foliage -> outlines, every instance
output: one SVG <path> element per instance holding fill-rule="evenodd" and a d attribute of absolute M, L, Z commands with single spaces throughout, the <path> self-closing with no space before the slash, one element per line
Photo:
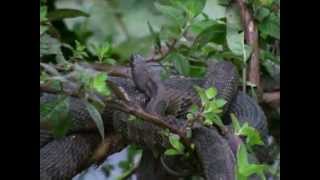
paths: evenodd
<path fill-rule="evenodd" d="M 237 165 L 236 176 L 238 180 L 245 180 L 249 177 L 254 174 L 258 174 L 261 178 L 261 179 L 264 180 L 266 179 L 263 173 L 267 168 L 267 166 L 266 165 L 254 164 L 250 164 L 248 161 L 248 153 L 244 144 L 241 144 L 237 152 Z"/>
<path fill-rule="evenodd" d="M 169 134 L 169 139 L 170 145 L 173 147 L 168 149 L 163 153 L 168 156 L 179 155 L 183 155 L 185 150 L 185 149 L 184 145 L 180 142 L 180 137 L 178 135 L 174 134 Z"/>
<path fill-rule="evenodd" d="M 247 74 L 247 67 L 252 51 L 251 47 L 246 44 L 244 30 L 240 17 L 239 8 L 229 0 L 170 0 L 144 1 L 129 0 L 110 1 L 98 0 L 96 1 L 56 1 L 53 8 L 49 6 L 47 1 L 40 1 L 40 85 L 46 85 L 58 90 L 60 95 L 57 101 L 49 104 L 41 104 L 40 109 L 42 122 L 50 123 L 56 136 L 62 137 L 72 125 L 69 116 L 69 95 L 64 88 L 64 83 L 70 83 L 70 77 L 66 75 L 72 74 L 72 83 L 79 87 L 77 94 L 86 105 L 88 112 L 95 122 L 103 138 L 104 128 L 101 113 L 105 104 L 97 96 L 102 96 L 110 98 L 112 91 L 106 82 L 109 74 L 103 73 L 92 73 L 79 65 L 84 62 L 92 62 L 111 65 L 120 65 L 128 63 L 128 57 L 133 53 L 139 53 L 145 56 L 159 61 L 167 71 L 165 76 L 173 74 L 194 77 L 202 77 L 206 71 L 205 62 L 209 59 L 232 61 L 238 67 L 239 73 Z M 262 77 L 274 77 L 274 67 L 280 65 L 280 0 L 246 0 L 246 5 L 254 16 L 259 32 L 260 57 L 262 70 Z M 195 87 L 201 99 L 201 107 L 192 106 L 187 116 L 188 120 L 192 122 L 199 118 L 206 125 L 224 126 L 220 116 L 226 102 L 222 99 L 217 98 L 217 90 L 213 87 L 206 89 Z M 246 137 L 246 148 L 241 147 L 238 152 L 241 157 L 238 161 L 241 165 L 239 178 L 244 178 L 255 172 L 259 174 L 265 168 L 248 164 L 246 158 L 247 148 L 250 152 L 252 146 L 262 144 L 260 137 L 256 130 L 247 124 L 239 125 L 234 115 L 232 119 L 236 135 Z M 168 138 L 172 147 L 165 152 L 166 155 L 180 155 L 185 154 L 186 149 L 177 135 L 170 134 Z M 247 82 L 246 76 L 242 76 L 242 86 L 249 86 L 254 94 L 255 85 Z M 131 171 L 133 166 L 126 163 L 122 163 L 126 170 Z M 66 25 L 65 27 L 57 26 L 58 22 Z M 66 41 L 69 37 L 72 41 Z M 189 137 L 193 134 L 190 132 Z"/>
<path fill-rule="evenodd" d="M 224 127 L 223 123 L 220 116 L 221 116 L 223 106 L 226 104 L 226 100 L 219 98 L 217 98 L 218 93 L 216 88 L 215 87 L 211 87 L 205 90 L 204 89 L 197 86 L 195 86 L 195 88 L 201 100 L 201 107 L 194 106 L 196 105 L 191 106 L 190 112 L 187 116 L 188 119 L 192 121 L 198 120 L 199 117 L 202 121 L 203 121 L 204 125 L 210 126 L 214 124 L 220 127 Z"/>
<path fill-rule="evenodd" d="M 248 149 L 250 149 L 255 145 L 263 145 L 263 141 L 262 141 L 259 133 L 256 129 L 252 127 L 246 122 L 241 126 L 240 125 L 238 120 L 234 114 L 231 114 L 232 123 L 234 131 L 236 131 L 233 133 L 237 136 L 246 136 L 246 144 Z"/>
<path fill-rule="evenodd" d="M 246 141 L 244 144 L 240 144 L 237 151 L 237 164 L 236 175 L 237 179 L 241 180 L 245 180 L 249 178 L 251 175 L 256 174 L 258 175 L 264 180 L 266 179 L 264 173 L 268 168 L 269 167 L 263 164 L 257 164 L 249 163 L 248 160 L 248 155 L 249 151 L 252 151 L 252 147 L 255 145 L 262 145 L 263 143 L 257 130 L 250 126 L 249 126 L 247 122 L 242 125 L 240 125 L 238 120 L 236 116 L 233 114 L 231 114 L 232 124 L 232 126 L 234 130 L 234 135 L 239 136 L 246 136 Z"/>
<path fill-rule="evenodd" d="M 142 149 L 136 146 L 132 145 L 131 145 L 126 149 L 128 150 L 127 159 L 128 160 L 120 161 L 118 165 L 122 170 L 123 171 L 122 175 L 116 178 L 118 180 L 123 180 L 128 178 L 128 175 L 133 174 L 131 173 L 135 170 L 138 163 L 134 161 L 137 156 L 141 156 L 142 152 L 143 153 Z"/>

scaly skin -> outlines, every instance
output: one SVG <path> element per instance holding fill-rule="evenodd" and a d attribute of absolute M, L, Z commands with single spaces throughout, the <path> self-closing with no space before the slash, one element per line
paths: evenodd
<path fill-rule="evenodd" d="M 116 129 L 131 141 L 151 149 L 155 147 L 161 150 L 162 149 L 169 147 L 167 138 L 164 138 L 159 131 L 161 129 L 151 124 L 145 123 L 140 124 L 136 123 L 128 122 L 125 114 L 111 109 L 107 109 L 103 116 L 106 126 L 114 125 L 113 129 Z M 170 103 L 180 106 L 178 112 L 183 113 L 188 105 L 183 103 L 188 100 L 195 103 L 199 101 L 196 94 L 192 89 L 192 85 L 195 84 L 199 85 L 203 84 L 207 88 L 211 82 L 218 88 L 219 96 L 225 98 L 230 103 L 233 96 L 229 94 L 234 92 L 227 88 L 231 86 L 223 84 L 224 81 L 219 79 L 225 76 L 214 76 L 214 72 L 211 79 L 204 80 L 185 78 L 173 77 L 163 82 L 168 90 L 165 95 L 169 97 L 170 102 L 169 103 L 168 109 L 170 109 Z M 223 154 L 223 156 L 226 161 L 218 168 L 220 166 L 214 166 L 215 157 L 210 157 L 208 161 L 205 161 L 205 156 L 209 156 L 210 152 L 202 151 L 200 150 L 204 148 L 197 148 L 197 153 L 200 157 L 205 175 L 208 179 L 212 179 L 217 176 L 221 177 L 225 172 L 230 172 L 232 168 L 228 166 L 233 162 L 231 157 L 226 157 L 228 153 Z M 226 146 L 225 140 L 217 135 L 216 131 L 211 129 L 212 130 L 204 130 L 203 135 L 195 130 L 195 143 L 200 147 L 208 146 L 208 144 L 203 144 L 202 139 L 207 143 L 210 142 L 209 147 L 206 148 L 215 150 L 219 147 L 225 152 L 229 152 L 230 148 Z M 147 103 L 150 98 L 137 90 L 134 84 L 131 80 L 117 77 L 109 77 L 110 80 L 125 90 L 132 100 L 143 106 Z M 92 123 L 92 120 L 84 108 L 80 101 L 73 100 L 70 105 L 77 108 L 72 108 L 74 118 L 72 119 L 76 121 L 80 120 L 81 122 L 75 122 L 75 124 L 85 124 L 85 127 L 89 127 L 86 122 Z M 58 156 L 64 151 L 60 148 L 56 149 L 49 143 L 39 150 L 41 151 L 44 148 L 53 152 L 46 158 L 55 157 L 63 161 L 63 157 Z M 61 147 L 65 146 L 67 150 L 77 146 L 81 149 L 82 146 L 89 147 L 95 147 L 94 143 L 96 140 L 92 141 L 81 141 L 82 145 L 74 143 L 70 146 L 61 142 Z M 221 71 L 213 71 L 217 73 L 224 73 L 225 70 L 229 69 L 231 71 L 225 72 L 225 75 L 236 70 L 232 66 L 221 63 Z M 47 164 L 42 164 L 42 174 L 47 174 L 50 169 Z M 184 126 L 184 121 L 172 120 L 172 123 L 178 126 Z M 233 84 L 229 82 L 236 82 L 235 77 L 229 77 L 225 82 Z M 69 166 L 68 172 L 76 172 L 78 169 L 73 166 Z M 58 173 L 52 173 L 51 177 L 67 177 Z M 233 179 L 228 175 L 223 175 L 228 179 Z M 59 168 L 59 163 L 55 161 L 52 163 L 57 163 L 56 168 Z M 218 175 L 211 176 L 211 171 Z M 211 72 L 210 70 L 207 75 L 208 78 Z M 45 158 L 40 155 L 40 159 Z M 223 162 L 218 159 L 217 162 Z M 217 146 L 217 144 L 223 145 L 222 146 Z M 218 155 L 221 151 L 217 151 Z M 219 88 L 225 89 L 225 91 L 220 89 Z M 80 116 L 79 112 L 83 113 Z M 111 115 L 115 112 L 113 116 Z"/>
<path fill-rule="evenodd" d="M 82 133 L 68 136 L 62 139 L 53 140 L 40 149 L 40 180 L 66 180 L 71 178 L 77 173 L 88 166 L 88 163 L 94 151 L 97 147 L 101 140 L 98 133 Z"/>

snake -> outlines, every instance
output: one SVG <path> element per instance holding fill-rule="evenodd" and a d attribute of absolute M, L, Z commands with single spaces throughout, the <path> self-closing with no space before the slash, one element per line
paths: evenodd
<path fill-rule="evenodd" d="M 146 64 L 141 56 L 133 56 L 133 60 L 131 64 L 132 72 L 132 78 L 113 77 L 109 76 L 109 80 L 126 91 L 131 100 L 146 108 L 147 111 L 164 116 L 170 113 L 170 122 L 178 126 L 184 126 L 185 122 L 181 120 L 185 117 L 187 108 L 192 104 L 199 104 L 200 100 L 196 92 L 193 87 L 195 85 L 205 88 L 213 86 L 218 89 L 218 97 L 225 99 L 227 102 L 223 110 L 224 114 L 234 113 L 238 118 L 241 123 L 247 122 L 258 130 L 264 138 L 268 135 L 266 120 L 263 112 L 256 102 L 256 101 L 244 93 L 238 90 L 238 84 L 239 78 L 235 68 L 230 62 L 224 61 L 207 61 L 208 69 L 204 78 L 190 78 L 179 76 L 173 76 L 165 80 L 160 80 L 158 74 L 152 71 Z M 48 130 L 40 129 L 40 175 L 42 179 L 69 179 L 82 169 L 88 166 L 89 157 L 98 145 L 100 138 L 97 131 L 81 132 L 76 129 L 87 129 L 85 127 L 94 127 L 94 122 L 87 111 L 85 109 L 82 101 L 74 97 L 70 97 L 70 112 L 75 129 L 64 138 L 60 139 L 54 139 Z M 207 180 L 224 179 L 228 180 L 234 179 L 234 165 L 235 160 L 234 153 L 235 149 L 228 145 L 228 141 L 220 135 L 217 129 L 213 127 L 209 127 L 200 126 L 192 129 L 192 141 L 195 145 L 195 150 L 203 170 L 202 174 Z M 170 146 L 167 136 L 164 138 L 160 128 L 146 122 L 128 122 L 128 114 L 107 107 L 102 115 L 106 127 L 112 127 L 125 138 L 148 149 L 164 149 Z M 50 102 L 56 95 L 43 92 L 40 98 L 40 103 Z M 230 118 L 226 115 L 225 122 Z"/>

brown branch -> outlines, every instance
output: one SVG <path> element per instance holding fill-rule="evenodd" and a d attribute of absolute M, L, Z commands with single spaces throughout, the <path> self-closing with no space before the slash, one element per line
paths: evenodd
<path fill-rule="evenodd" d="M 241 19 L 244 29 L 245 35 L 245 39 L 248 45 L 249 44 L 252 48 L 252 52 L 251 59 L 249 65 L 248 79 L 249 81 L 257 86 L 257 92 L 259 97 L 262 91 L 262 90 L 260 82 L 260 74 L 259 53 L 259 37 L 257 27 L 255 23 L 252 15 L 249 10 L 246 6 L 244 0 L 235 0 L 236 4 L 239 6 Z"/>
<path fill-rule="evenodd" d="M 145 121 L 153 124 L 159 127 L 164 128 L 168 128 L 171 132 L 176 134 L 180 136 L 183 143 L 189 146 L 191 145 L 191 143 L 188 138 L 187 140 L 186 132 L 182 129 L 177 129 L 160 117 L 154 115 L 146 112 L 139 106 L 130 102 L 125 102 L 121 100 L 117 99 L 107 99 L 105 102 L 107 107 L 116 109 L 117 110 L 127 113 L 131 114 Z M 53 94 L 61 93 L 61 91 L 56 90 L 44 85 L 40 85 L 40 89 L 42 92 L 55 93 Z M 68 96 L 79 97 L 79 95 L 75 93 L 70 92 L 66 92 Z M 121 91 L 117 92 L 120 93 L 124 93 Z M 125 96 L 127 95 L 122 95 Z"/>
<path fill-rule="evenodd" d="M 280 91 L 276 91 L 272 92 L 268 92 L 263 94 L 262 99 L 264 103 L 269 104 L 273 106 L 278 106 L 280 103 Z"/>
<path fill-rule="evenodd" d="M 186 132 L 182 129 L 178 129 L 174 127 L 170 124 L 166 122 L 163 118 L 160 117 L 149 113 L 144 111 L 140 106 L 130 103 L 126 103 L 122 101 L 118 100 L 108 100 L 106 104 L 107 104 L 108 107 L 113 108 L 126 113 L 131 114 L 145 121 L 153 124 L 157 126 L 165 129 L 168 128 L 171 132 L 176 134 L 180 136 L 183 143 L 189 146 L 191 145 L 191 144 L 190 140 L 186 138 Z"/>
<path fill-rule="evenodd" d="M 148 59 L 147 61 L 150 62 L 159 62 L 167 57 L 175 48 L 176 43 L 178 42 L 177 39 L 174 39 L 171 44 L 167 44 L 167 50 L 164 52 L 163 53 L 160 57 Z"/>
<path fill-rule="evenodd" d="M 89 64 L 85 63 L 80 63 L 82 66 L 91 68 L 97 71 L 100 71 L 107 72 L 108 75 L 112 76 L 128 78 L 131 78 L 131 69 L 129 67 L 116 65 L 110 65 L 98 63 Z"/>

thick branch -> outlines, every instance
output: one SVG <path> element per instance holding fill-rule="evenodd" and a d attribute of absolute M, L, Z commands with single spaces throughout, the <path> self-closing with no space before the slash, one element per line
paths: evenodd
<path fill-rule="evenodd" d="M 260 83 L 260 75 L 259 54 L 259 42 L 258 38 L 259 38 L 257 27 L 255 23 L 252 15 L 249 10 L 246 6 L 244 0 L 235 0 L 236 4 L 239 6 L 240 10 L 240 14 L 245 34 L 245 39 L 248 45 L 249 44 L 252 48 L 252 52 L 251 59 L 249 65 L 249 72 L 248 77 L 249 81 L 257 86 L 258 94 L 259 95 L 262 91 Z"/>
<path fill-rule="evenodd" d="M 280 103 L 280 91 L 276 91 L 272 92 L 264 93 L 262 97 L 263 101 L 264 102 L 271 105 L 276 106 L 278 106 Z"/>
<path fill-rule="evenodd" d="M 184 130 L 180 129 L 178 129 L 165 121 L 165 120 L 160 117 L 157 116 L 146 112 L 139 106 L 130 104 L 131 103 L 126 103 L 122 101 L 116 100 L 110 100 L 106 102 L 107 106 L 118 110 L 123 112 L 131 114 L 145 121 L 153 124 L 157 126 L 165 129 L 168 128 L 171 132 L 176 134 L 180 136 L 183 143 L 189 146 L 191 145 L 191 144 L 190 140 L 186 138 L 186 133 Z"/>
<path fill-rule="evenodd" d="M 162 128 L 167 128 L 172 132 L 180 136 L 183 143 L 184 143 L 190 147 L 191 143 L 186 137 L 186 133 L 182 129 L 178 129 L 165 121 L 165 120 L 160 117 L 154 115 L 146 112 L 139 106 L 130 102 L 125 102 L 121 100 L 116 99 L 112 99 L 110 100 L 106 100 L 106 102 L 105 102 L 108 107 L 113 108 L 120 111 L 131 114 L 147 122 L 149 122 L 153 124 Z M 53 94 L 61 93 L 61 92 L 44 85 L 40 85 L 40 89 L 42 92 L 55 93 Z M 75 97 L 79 97 L 79 95 L 78 94 L 68 93 L 67 95 Z"/>

